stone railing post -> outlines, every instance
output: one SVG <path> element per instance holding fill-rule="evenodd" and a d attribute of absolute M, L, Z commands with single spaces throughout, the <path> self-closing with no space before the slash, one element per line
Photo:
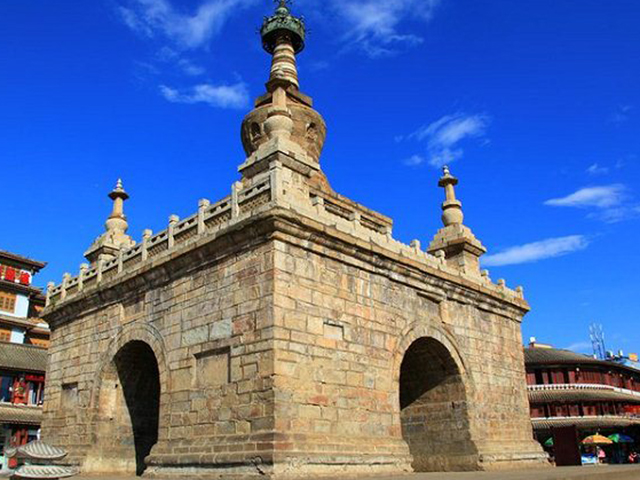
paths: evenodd
<path fill-rule="evenodd" d="M 232 184 L 231 201 L 231 215 L 233 219 L 239 216 L 238 194 L 242 187 L 242 182 L 235 182 Z"/>
<path fill-rule="evenodd" d="M 103 265 L 104 263 L 102 259 L 98 259 L 96 263 L 96 283 L 100 283 L 102 281 L 103 269 Z"/>
<path fill-rule="evenodd" d="M 270 166 L 270 172 L 269 170 L 270 180 L 270 190 L 271 192 L 270 197 L 271 201 L 278 202 L 280 195 L 280 162 L 273 162 Z"/>
<path fill-rule="evenodd" d="M 84 278 L 88 269 L 88 265 L 85 263 L 80 264 L 80 269 L 78 279 L 78 290 L 79 292 L 83 290 L 84 286 Z"/>
<path fill-rule="evenodd" d="M 68 283 L 71 277 L 70 273 L 66 272 L 63 275 L 61 293 L 61 299 L 63 300 L 66 298 L 67 294 L 67 289 Z"/>
<path fill-rule="evenodd" d="M 120 246 L 118 253 L 117 262 L 117 273 L 121 273 L 123 270 L 123 264 L 124 246 Z"/>
<path fill-rule="evenodd" d="M 46 297 L 45 302 L 45 307 L 49 305 L 51 301 L 51 297 L 52 291 L 55 286 L 55 282 L 51 281 L 47 283 Z"/>
<path fill-rule="evenodd" d="M 410 242 L 410 247 L 414 249 L 416 252 L 420 252 L 421 250 L 421 243 L 419 240 L 415 239 Z"/>
<path fill-rule="evenodd" d="M 143 232 L 141 246 L 141 261 L 143 262 L 147 260 L 148 256 L 148 244 L 149 240 L 152 235 L 152 230 L 146 228 Z"/>
<path fill-rule="evenodd" d="M 198 204 L 197 223 L 197 234 L 200 235 L 204 234 L 206 230 L 205 219 L 205 213 L 206 209 L 210 206 L 210 201 L 204 198 L 199 200 Z"/>
<path fill-rule="evenodd" d="M 168 250 L 173 248 L 175 243 L 174 234 L 175 225 L 178 223 L 179 219 L 180 218 L 176 215 L 170 215 L 169 219 L 169 223 L 167 231 Z"/>

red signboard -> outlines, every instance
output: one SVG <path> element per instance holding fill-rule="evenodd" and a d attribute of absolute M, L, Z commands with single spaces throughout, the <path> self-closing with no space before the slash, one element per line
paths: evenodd
<path fill-rule="evenodd" d="M 11 267 L 10 266 L 0 265 L 0 278 L 1 278 L 7 281 L 14 282 L 17 280 L 20 283 L 24 285 L 29 285 L 31 282 L 31 276 L 29 272 Z"/>
<path fill-rule="evenodd" d="M 625 413 L 635 415 L 640 415 L 640 405 L 629 405 L 624 407 L 625 409 Z"/>
<path fill-rule="evenodd" d="M 14 281 L 16 272 L 14 268 L 10 267 L 7 267 L 5 270 L 4 276 L 5 280 L 10 281 Z"/>
<path fill-rule="evenodd" d="M 45 378 L 43 375 L 36 375 L 28 374 L 24 376 L 26 381 L 40 382 L 44 382 Z"/>

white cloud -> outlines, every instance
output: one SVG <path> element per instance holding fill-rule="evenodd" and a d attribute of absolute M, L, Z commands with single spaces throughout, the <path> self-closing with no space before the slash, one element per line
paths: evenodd
<path fill-rule="evenodd" d="M 185 90 L 179 90 L 163 85 L 160 86 L 160 91 L 164 98 L 171 102 L 191 104 L 200 103 L 205 103 L 213 107 L 228 108 L 242 108 L 246 107 L 249 101 L 249 96 L 247 88 L 244 83 L 237 83 L 233 85 L 223 85 L 217 86 L 209 84 L 200 84 Z"/>
<path fill-rule="evenodd" d="M 187 76 L 197 76 L 204 75 L 207 71 L 202 67 L 190 59 L 185 57 L 183 53 L 178 51 L 175 49 L 168 46 L 164 46 L 156 53 L 156 58 L 159 62 L 172 64 L 178 67 L 178 71 Z"/>
<path fill-rule="evenodd" d="M 192 76 L 199 76 L 205 74 L 206 72 L 204 68 L 185 58 L 182 58 L 177 61 L 178 66 L 179 66 L 185 75 Z"/>
<path fill-rule="evenodd" d="M 630 117 L 631 113 L 634 107 L 630 105 L 619 105 L 609 119 L 612 123 L 619 124 L 626 122 Z"/>
<path fill-rule="evenodd" d="M 343 40 L 364 50 L 371 58 L 394 53 L 396 48 L 401 45 L 409 46 L 418 44 L 423 41 L 422 37 L 414 34 L 400 32 L 400 26 L 407 20 L 417 21 L 425 23 L 431 20 L 434 11 L 439 4 L 441 0 L 333 0 L 332 7 L 347 30 Z"/>
<path fill-rule="evenodd" d="M 626 190 L 625 185 L 617 184 L 603 186 L 587 187 L 580 189 L 575 192 L 564 197 L 551 199 L 544 202 L 545 205 L 567 207 L 586 207 L 609 208 L 620 205 L 626 197 Z"/>
<path fill-rule="evenodd" d="M 586 171 L 590 174 L 593 175 L 603 175 L 609 173 L 609 169 L 608 167 L 600 166 L 598 163 L 594 163 L 588 167 Z"/>
<path fill-rule="evenodd" d="M 406 137 L 396 137 L 397 141 L 413 139 L 427 144 L 428 163 L 436 168 L 452 162 L 462 157 L 464 152 L 459 143 L 467 139 L 483 137 L 490 120 L 487 115 L 468 115 L 460 113 L 444 116 L 438 120 L 422 127 Z M 417 165 L 414 161 L 411 165 Z M 415 155 L 411 158 L 420 156 Z"/>
<path fill-rule="evenodd" d="M 408 158 L 404 161 L 405 165 L 412 166 L 417 166 L 425 162 L 425 158 L 423 156 L 416 154 L 415 154 Z"/>
<path fill-rule="evenodd" d="M 545 205 L 560 207 L 571 207 L 587 209 L 591 210 L 588 215 L 589 218 L 594 218 L 609 223 L 614 223 L 634 218 L 640 216 L 640 205 L 634 203 L 626 186 L 621 184 L 613 184 L 604 186 L 588 187 L 580 189 L 575 192 L 564 197 L 551 199 L 544 202 Z"/>
<path fill-rule="evenodd" d="M 636 205 L 622 205 L 618 207 L 603 209 L 602 211 L 591 213 L 589 217 L 598 219 L 608 223 L 616 223 L 622 221 L 631 219 L 640 216 L 640 206 Z"/>
<path fill-rule="evenodd" d="M 130 0 L 128 6 L 119 6 L 119 12 L 124 23 L 137 33 L 149 38 L 164 37 L 172 41 L 175 45 L 185 49 L 191 49 L 205 46 L 212 37 L 219 32 L 232 13 L 243 6 L 253 3 L 253 0 L 208 0 L 202 3 L 191 13 L 179 11 L 167 0 Z"/>
<path fill-rule="evenodd" d="M 577 251 L 585 249 L 589 243 L 586 237 L 582 235 L 573 235 L 569 236 L 552 238 L 508 248 L 495 254 L 487 255 L 482 258 L 482 264 L 486 266 L 499 266 L 519 264 L 533 262 L 544 259 L 562 256 Z"/>

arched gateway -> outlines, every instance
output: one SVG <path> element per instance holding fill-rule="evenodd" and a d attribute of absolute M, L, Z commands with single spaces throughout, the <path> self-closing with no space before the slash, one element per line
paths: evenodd
<path fill-rule="evenodd" d="M 468 470 L 473 469 L 477 463 L 477 449 L 470 437 L 467 389 L 461 370 L 454 358 L 444 345 L 432 337 L 423 337 L 414 341 L 407 350 L 401 363 L 399 381 L 399 396 L 402 437 L 408 444 L 413 459 L 412 466 L 417 471 Z"/>
<path fill-rule="evenodd" d="M 392 237 L 393 220 L 334 192 L 319 164 L 327 127 L 308 96 L 300 91 L 295 58 L 305 47 L 305 25 L 282 0 L 261 29 L 263 48 L 273 56 L 267 88 L 242 122 L 241 138 L 246 155 L 229 195 L 214 203 L 201 199 L 196 213 L 184 219 L 171 215 L 167 229 L 156 233 L 146 230 L 138 244 L 128 235 L 123 203 L 129 197 L 120 181 L 109 195 L 114 204 L 105 231 L 84 254 L 91 264 L 82 266 L 78 276 L 65 275 L 61 286 L 50 285 L 44 315 L 52 331 L 43 426 L 44 439 L 69 451 L 68 459 L 86 470 L 141 473 L 145 476 L 214 478 L 231 476 L 283 478 L 366 473 L 395 473 L 417 469 L 492 469 L 547 464 L 542 450 L 533 440 L 526 393 L 520 323 L 528 307 L 521 290 L 511 290 L 502 282 L 494 284 L 478 263 L 486 249 L 463 222 L 462 208 L 454 190 L 457 180 L 446 168 L 438 184 L 445 190 L 441 228 L 425 251 L 417 240 L 406 246 Z M 353 181 L 366 182 L 365 170 Z"/>
<path fill-rule="evenodd" d="M 96 399 L 94 429 L 95 429 L 93 451 L 85 463 L 85 471 L 102 471 L 141 475 L 146 468 L 145 460 L 158 439 L 160 400 L 161 387 L 157 360 L 151 347 L 143 341 L 133 340 L 122 346 L 102 370 Z"/>

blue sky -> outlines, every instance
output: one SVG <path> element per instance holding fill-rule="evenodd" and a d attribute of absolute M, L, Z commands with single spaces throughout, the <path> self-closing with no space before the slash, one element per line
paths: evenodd
<path fill-rule="evenodd" d="M 523 325 L 524 336 L 588 352 L 588 323 L 603 323 L 609 349 L 640 350 L 638 322 L 640 254 L 637 246 L 640 230 L 640 1 L 626 0 L 298 0 L 293 11 L 304 14 L 311 32 L 299 62 L 301 90 L 312 96 L 329 127 L 321 163 L 335 190 L 394 218 L 396 238 L 406 242 L 418 237 L 426 245 L 440 226 L 439 166 L 446 162 L 460 179 L 459 192 L 468 224 L 489 250 L 484 262 L 494 279 L 505 277 L 509 286 L 523 285 L 532 308 Z M 261 49 L 256 29 L 274 6 L 265 0 L 97 0 L 89 2 L 34 0 L 2 3 L 0 10 L 0 159 L 4 189 L 0 247 L 50 262 L 36 281 L 60 280 L 63 271 L 77 272 L 84 251 L 101 231 L 111 204 L 106 195 L 120 176 L 131 197 L 126 206 L 132 237 L 139 239 L 144 228 L 162 230 L 170 213 L 185 216 L 195 212 L 198 198 L 218 199 L 228 194 L 244 156 L 239 137 L 240 122 L 254 98 L 263 92 L 270 58 Z"/>

